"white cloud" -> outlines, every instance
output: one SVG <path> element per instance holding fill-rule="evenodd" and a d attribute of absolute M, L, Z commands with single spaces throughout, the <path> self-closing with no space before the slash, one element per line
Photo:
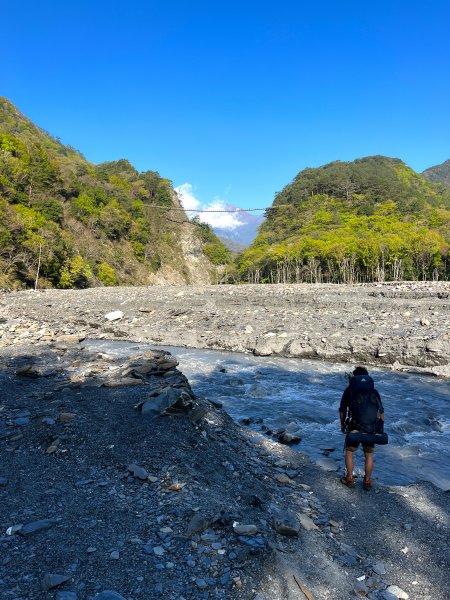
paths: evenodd
<path fill-rule="evenodd" d="M 245 224 L 239 218 L 239 212 L 212 212 L 211 214 L 203 213 L 199 215 L 201 220 L 216 228 L 233 230 Z M 217 199 L 205 207 L 205 210 L 217 211 L 226 210 L 226 206 L 221 200 Z"/>
<path fill-rule="evenodd" d="M 191 210 L 194 209 L 200 209 L 201 202 L 195 198 L 193 194 L 193 186 L 189 183 L 185 183 L 175 188 L 175 190 L 179 197 L 182 204 L 183 208 Z"/>
<path fill-rule="evenodd" d="M 184 208 L 188 210 L 220 211 L 227 210 L 227 207 L 223 201 L 219 199 L 215 199 L 210 203 L 204 206 L 193 194 L 193 186 L 187 182 L 175 188 L 175 189 Z M 204 213 L 188 212 L 188 218 L 197 215 L 202 222 L 208 223 L 211 227 L 224 229 L 233 230 L 245 224 L 244 222 L 239 219 L 239 212 L 218 212 Z"/>

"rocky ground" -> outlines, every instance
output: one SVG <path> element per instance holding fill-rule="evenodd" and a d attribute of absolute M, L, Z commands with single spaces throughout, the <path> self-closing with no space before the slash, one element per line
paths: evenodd
<path fill-rule="evenodd" d="M 341 285 L 272 285 L 106 288 L 82 290 L 60 290 L 30 291 L 0 294 L 1 323 L 0 332 L 3 345 L 30 341 L 52 340 L 63 334 L 74 334 L 80 337 L 111 337 L 186 347 L 221 349 L 265 355 L 276 354 L 287 356 L 378 364 L 406 370 L 417 369 L 450 378 L 450 282 L 406 282 L 349 286 Z M 104 315 L 117 311 L 116 319 L 107 320 Z"/>
<path fill-rule="evenodd" d="M 443 600 L 449 597 L 449 496 L 426 483 L 400 488 L 349 489 L 340 484 L 335 474 L 319 471 L 296 449 L 234 423 L 222 408 L 195 396 L 171 356 L 157 349 L 122 360 L 83 349 L 84 336 L 138 339 L 153 340 L 158 330 L 159 342 L 193 344 L 191 334 L 212 348 L 235 336 L 236 345 L 266 339 L 304 339 L 287 322 L 303 306 L 303 317 L 294 323 L 311 338 L 328 334 L 313 328 L 314 302 L 308 289 L 262 288 L 259 305 L 250 286 L 239 288 L 88 290 L 81 292 L 26 292 L 1 296 L 0 396 L 0 597 L 10 600 L 121 600 L 175 599 L 310 600 L 345 600 L 349 598 Z M 402 319 L 422 344 L 445 339 L 447 297 L 444 283 L 427 292 L 425 286 L 404 289 L 398 313 L 412 313 Z M 335 319 L 347 324 L 342 333 L 350 336 L 350 315 L 376 287 L 355 288 L 359 303 L 345 287 L 343 291 L 350 313 L 341 312 Z M 389 316 L 374 312 L 375 323 L 389 340 L 388 324 L 397 312 L 385 295 L 400 293 L 387 285 L 378 301 Z M 448 364 L 448 354 L 440 350 L 431 354 L 434 364 L 422 363 L 427 369 Z M 324 317 L 319 324 L 331 327 L 331 317 Z M 405 300 L 405 293 L 423 297 Z"/>

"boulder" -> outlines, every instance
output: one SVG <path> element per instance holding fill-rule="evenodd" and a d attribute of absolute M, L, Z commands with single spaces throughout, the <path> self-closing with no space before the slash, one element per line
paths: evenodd
<path fill-rule="evenodd" d="M 193 400 L 186 390 L 175 388 L 170 388 L 165 390 L 157 396 L 148 398 L 141 406 L 141 411 L 143 416 L 147 416 L 154 417 L 165 414 L 184 412 L 189 411 L 192 407 Z"/>

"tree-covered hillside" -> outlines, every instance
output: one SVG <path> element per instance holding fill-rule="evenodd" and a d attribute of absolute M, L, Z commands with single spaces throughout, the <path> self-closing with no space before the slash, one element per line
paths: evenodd
<path fill-rule="evenodd" d="M 422 174 L 427 180 L 436 183 L 441 183 L 445 185 L 450 188 L 450 159 L 443 163 L 429 168 L 425 170 Z"/>
<path fill-rule="evenodd" d="M 316 169 L 309 168 L 302 171 L 276 197 L 253 245 L 239 257 L 238 270 L 241 281 L 264 282 L 343 282 L 446 278 L 450 278 L 450 262 L 448 258 L 450 239 L 450 191 L 444 186 L 428 182 L 399 159 L 374 156 L 347 162 L 334 162 Z"/>
<path fill-rule="evenodd" d="M 181 207 L 170 181 L 153 171 L 139 173 L 126 159 L 94 166 L 72 148 L 64 145 L 37 127 L 25 117 L 6 99 L 0 97 L 0 287 L 33 287 L 39 273 L 39 287 L 84 287 L 92 285 L 145 284 L 152 282 L 151 275 L 165 270 L 179 275 L 184 283 L 191 283 L 182 240 L 191 235 L 214 261 L 204 261 L 210 268 L 212 279 L 215 265 L 230 261 L 230 255 L 215 235 L 196 224 L 187 224 L 185 212 L 168 210 Z"/>

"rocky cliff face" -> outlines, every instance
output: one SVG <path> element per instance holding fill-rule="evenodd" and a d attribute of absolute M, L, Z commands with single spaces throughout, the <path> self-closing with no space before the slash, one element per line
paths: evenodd
<path fill-rule="evenodd" d="M 149 277 L 149 282 L 154 285 L 207 285 L 216 283 L 217 279 L 217 269 L 203 252 L 203 243 L 198 235 L 196 226 L 190 223 L 187 219 L 178 196 L 175 192 L 172 192 L 172 198 L 173 206 L 179 210 L 173 211 L 173 219 L 178 222 L 177 242 L 181 248 L 180 260 L 176 268 L 169 265 L 162 265 L 161 269 L 156 273 L 152 273 Z"/>

